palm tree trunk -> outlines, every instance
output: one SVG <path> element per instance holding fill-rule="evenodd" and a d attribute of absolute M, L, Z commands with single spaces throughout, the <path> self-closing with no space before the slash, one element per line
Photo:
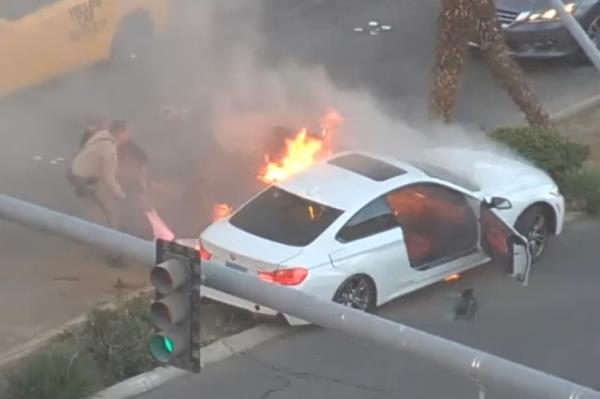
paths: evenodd
<path fill-rule="evenodd" d="M 442 9 L 438 17 L 438 44 L 436 52 L 436 59 L 433 72 L 433 87 L 430 94 L 429 103 L 429 118 L 450 122 L 456 105 L 458 93 L 464 72 L 468 48 L 469 27 L 472 26 L 472 0 L 442 0 Z"/>
<path fill-rule="evenodd" d="M 513 101 L 525 115 L 530 126 L 548 128 L 551 124 L 550 117 L 524 79 L 523 72 L 512 56 L 496 21 L 496 8 L 494 0 L 472 0 L 474 4 L 474 13 L 475 33 L 484 52 L 488 64 L 495 78 L 509 94 Z"/>

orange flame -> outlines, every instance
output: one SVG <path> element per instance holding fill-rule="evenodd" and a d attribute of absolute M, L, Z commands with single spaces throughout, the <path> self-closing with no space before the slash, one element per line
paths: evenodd
<path fill-rule="evenodd" d="M 213 215 L 212 219 L 213 221 L 217 221 L 223 219 L 227 217 L 231 214 L 233 210 L 232 207 L 225 203 L 218 203 L 213 206 Z"/>
<path fill-rule="evenodd" d="M 456 281 L 460 279 L 460 275 L 458 274 L 453 274 L 444 278 L 444 279 L 445 282 L 449 282 Z"/>
<path fill-rule="evenodd" d="M 320 121 L 321 137 L 317 138 L 313 135 L 309 135 L 306 128 L 299 131 L 294 138 L 285 140 L 286 149 L 284 155 L 278 159 L 273 159 L 273 154 L 264 154 L 264 165 L 257 177 L 262 183 L 269 184 L 284 180 L 294 174 L 302 171 L 310 167 L 320 158 L 330 156 L 333 148 L 332 141 L 332 137 L 335 136 L 336 130 L 345 120 L 335 109 L 331 108 L 323 115 Z M 213 222 L 223 219 L 229 216 L 233 211 L 232 207 L 225 203 L 218 203 L 213 206 Z M 312 218 L 319 217 L 311 206 L 309 210 L 309 216 Z"/>
<path fill-rule="evenodd" d="M 307 129 L 303 129 L 291 140 L 286 140 L 286 154 L 279 162 L 268 162 L 258 177 L 262 182 L 269 184 L 286 179 L 292 175 L 308 168 L 315 162 L 317 156 L 324 146 L 323 140 L 311 138 L 307 138 Z"/>

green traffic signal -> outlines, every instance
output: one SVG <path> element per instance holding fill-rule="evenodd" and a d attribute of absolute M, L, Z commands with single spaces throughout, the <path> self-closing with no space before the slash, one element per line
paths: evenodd
<path fill-rule="evenodd" d="M 155 335 L 151 337 L 149 344 L 149 350 L 152 357 L 156 360 L 160 362 L 166 362 L 170 361 L 175 351 L 175 344 L 173 340 L 169 337 L 162 335 Z"/>
<path fill-rule="evenodd" d="M 173 353 L 174 349 L 174 345 L 173 341 L 169 338 L 167 337 L 163 337 L 163 345 L 167 351 L 167 352 L 172 353 Z"/>

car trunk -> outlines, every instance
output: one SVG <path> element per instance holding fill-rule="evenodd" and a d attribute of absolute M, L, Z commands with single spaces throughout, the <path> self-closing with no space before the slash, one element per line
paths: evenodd
<path fill-rule="evenodd" d="M 297 256 L 302 252 L 301 248 L 282 244 L 247 233 L 233 226 L 224 220 L 209 227 L 201 236 L 201 241 L 204 249 L 212 255 L 211 261 L 222 263 L 231 268 L 243 272 L 266 271 L 272 271 L 278 268 L 280 264 L 288 261 Z"/>

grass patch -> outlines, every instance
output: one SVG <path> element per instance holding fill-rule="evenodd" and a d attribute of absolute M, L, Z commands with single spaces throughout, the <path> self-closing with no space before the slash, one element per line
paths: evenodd
<path fill-rule="evenodd" d="M 98 380 L 98 371 L 95 363 L 82 348 L 67 342 L 62 342 L 53 345 L 44 351 L 35 354 L 21 362 L 6 376 L 7 382 L 6 392 L 4 397 L 8 399 L 79 399 L 92 394 L 102 386 Z"/>
<path fill-rule="evenodd" d="M 5 386 L 0 388 L 0 398 L 13 399 L 83 399 L 106 387 L 155 368 L 159 364 L 149 355 L 147 347 L 149 338 L 153 331 L 149 318 L 150 293 L 125 301 L 121 300 L 111 309 L 95 309 L 88 314 L 85 322 L 74 331 L 65 331 L 50 343 L 13 365 L 5 373 Z M 204 299 L 203 303 L 201 341 L 204 346 L 220 338 L 236 334 L 257 324 L 249 313 Z"/>
<path fill-rule="evenodd" d="M 584 211 L 590 214 L 595 215 L 600 214 L 600 169 L 584 168 L 581 170 L 564 176 L 562 184 L 562 189 L 565 196 L 569 202 L 571 208 Z"/>

